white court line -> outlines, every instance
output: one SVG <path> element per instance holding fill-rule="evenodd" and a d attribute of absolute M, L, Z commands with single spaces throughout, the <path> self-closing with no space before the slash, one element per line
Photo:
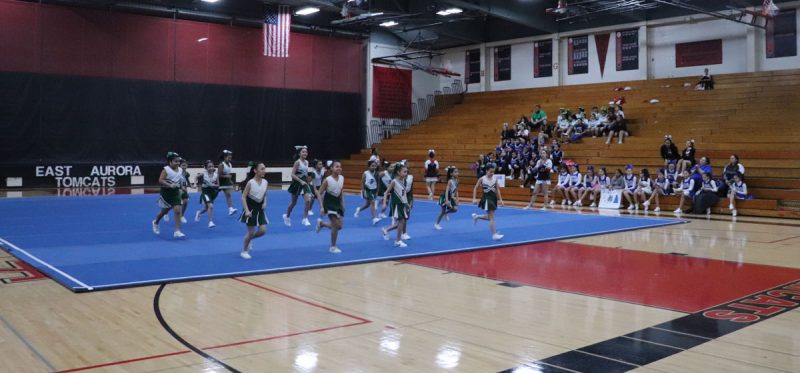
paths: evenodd
<path fill-rule="evenodd" d="M 142 284 L 156 284 L 166 282 L 193 280 L 198 280 L 212 278 L 221 278 L 252 274 L 265 274 L 279 272 L 285 272 L 297 269 L 315 269 L 354 264 L 365 263 L 425 256 L 492 248 L 559 240 L 561 239 L 574 238 L 649 228 L 686 223 L 683 221 L 669 221 L 662 223 L 644 227 L 630 227 L 611 230 L 590 232 L 582 234 L 548 237 L 538 240 L 506 242 L 492 245 L 432 251 L 380 257 L 374 257 L 348 261 L 328 262 L 311 265 L 305 265 L 258 270 L 242 271 L 204 275 L 178 277 L 129 282 L 113 284 L 95 285 L 94 289 L 124 287 Z"/>
<path fill-rule="evenodd" d="M 79 285 L 80 285 L 80 288 L 71 288 L 74 289 L 78 289 L 83 288 L 89 291 L 93 290 L 93 287 L 87 285 L 68 274 L 64 272 L 44 261 L 22 249 L 6 240 L 0 237 L 0 241 L 6 245 L 16 251 L 20 252 L 37 262 L 62 276 Z"/>

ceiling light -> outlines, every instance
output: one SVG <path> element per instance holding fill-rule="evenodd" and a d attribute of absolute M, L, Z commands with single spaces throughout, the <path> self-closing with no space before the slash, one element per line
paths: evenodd
<path fill-rule="evenodd" d="M 208 38 L 207 37 L 203 37 L 198 39 L 197 38 L 197 42 L 203 42 L 208 40 Z"/>
<path fill-rule="evenodd" d="M 381 23 L 380 26 L 386 27 L 390 27 L 398 25 L 398 23 L 394 21 L 388 21 Z"/>
<path fill-rule="evenodd" d="M 204 2 L 211 3 L 215 3 L 219 1 L 220 0 L 201 0 Z"/>
<path fill-rule="evenodd" d="M 294 14 L 299 15 L 308 15 L 319 12 L 320 10 L 319 8 L 315 7 L 306 7 L 304 8 L 299 10 Z"/>
<path fill-rule="evenodd" d="M 454 14 L 458 14 L 463 12 L 463 10 L 459 8 L 448 8 L 450 9 L 442 10 L 438 11 L 437 14 L 442 16 L 446 16 Z"/>

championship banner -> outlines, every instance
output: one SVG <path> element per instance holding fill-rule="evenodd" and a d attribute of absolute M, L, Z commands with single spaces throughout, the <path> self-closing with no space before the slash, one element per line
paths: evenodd
<path fill-rule="evenodd" d="M 721 64 L 723 59 L 722 40 L 718 39 L 712 40 L 675 44 L 676 67 L 682 67 L 703 66 Z"/>
<path fill-rule="evenodd" d="M 776 58 L 797 56 L 797 46 L 796 13 L 795 9 L 789 10 L 781 10 L 780 14 L 767 22 L 765 35 L 766 39 L 766 52 L 767 58 Z"/>
<path fill-rule="evenodd" d="M 610 38 L 610 34 L 597 34 L 594 35 L 599 64 L 600 67 L 601 77 L 602 78 L 604 74 L 605 63 L 606 63 L 608 47 Z"/>
<path fill-rule="evenodd" d="M 494 47 L 494 81 L 507 81 L 511 79 L 511 45 L 507 46 Z"/>
<path fill-rule="evenodd" d="M 543 40 L 541 41 L 534 42 L 534 78 L 547 77 L 551 77 L 553 72 L 552 58 L 553 48 L 552 40 Z"/>
<path fill-rule="evenodd" d="M 588 74 L 588 36 L 581 36 L 577 37 L 568 38 L 568 75 L 584 74 Z"/>
<path fill-rule="evenodd" d="M 373 66 L 373 102 L 372 115 L 377 118 L 412 119 L 411 103 L 412 97 L 412 71 L 408 69 L 404 69 Z"/>
<path fill-rule="evenodd" d="M 474 49 L 465 51 L 465 76 L 466 84 L 475 84 L 480 83 L 480 49 Z"/>
<path fill-rule="evenodd" d="M 638 38 L 639 34 L 639 29 L 632 29 L 630 30 L 624 30 L 616 32 L 616 70 L 619 71 L 638 70 L 639 66 L 639 42 Z"/>

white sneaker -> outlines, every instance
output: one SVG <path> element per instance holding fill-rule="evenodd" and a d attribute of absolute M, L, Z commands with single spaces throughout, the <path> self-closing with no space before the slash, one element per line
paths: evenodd
<path fill-rule="evenodd" d="M 329 252 L 332 253 L 336 254 L 341 253 L 341 250 L 337 247 L 336 246 L 332 246 L 331 248 L 330 246 Z"/>
<path fill-rule="evenodd" d="M 573 206 L 577 207 L 581 207 L 583 206 L 581 201 L 576 201 L 575 205 L 574 203 Z"/>
<path fill-rule="evenodd" d="M 629 210 L 634 210 L 634 206 L 632 205 L 628 205 L 630 206 L 626 209 Z"/>
<path fill-rule="evenodd" d="M 282 216 L 284 224 L 288 227 L 291 227 L 291 219 L 285 214 L 282 215 Z"/>
<path fill-rule="evenodd" d="M 321 219 L 318 219 L 316 225 L 316 233 L 319 233 L 321 230 L 323 226 L 322 223 L 323 223 Z"/>
<path fill-rule="evenodd" d="M 437 230 L 442 230 L 443 228 L 438 224 L 434 224 L 434 229 Z"/>
<path fill-rule="evenodd" d="M 451 214 L 445 214 L 445 217 L 444 215 L 445 220 L 449 222 L 450 221 L 450 217 L 449 215 Z"/>
<path fill-rule="evenodd" d="M 386 228 L 382 228 L 381 231 L 382 229 L 382 235 L 384 240 L 389 240 L 388 232 L 387 232 Z"/>
<path fill-rule="evenodd" d="M 661 211 L 660 207 L 656 207 L 653 211 L 655 212 L 659 212 Z"/>
<path fill-rule="evenodd" d="M 643 209 L 644 211 L 648 211 L 649 207 L 649 205 L 644 205 L 643 203 Z"/>
<path fill-rule="evenodd" d="M 674 213 L 678 214 L 682 213 L 682 211 L 679 207 L 678 209 L 674 210 Z"/>
<path fill-rule="evenodd" d="M 247 260 L 251 259 L 251 256 L 248 251 L 242 251 L 240 254 L 240 255 L 243 259 L 247 259 Z"/>
<path fill-rule="evenodd" d="M 475 225 L 477 224 L 478 216 L 476 213 L 472 213 L 471 218 L 472 216 L 473 224 Z"/>
<path fill-rule="evenodd" d="M 598 204 L 594 202 L 589 206 L 592 207 L 596 207 L 597 205 Z"/>
<path fill-rule="evenodd" d="M 623 142 L 622 141 L 618 141 L 618 144 L 623 144 Z"/>
<path fill-rule="evenodd" d="M 378 223 L 378 222 L 382 220 L 381 218 L 377 217 L 376 217 L 372 219 L 372 224 L 374 225 Z"/>
<path fill-rule="evenodd" d="M 309 218 L 304 218 L 303 220 L 302 218 L 301 224 L 304 226 L 310 226 L 311 224 L 308 219 Z"/>
<path fill-rule="evenodd" d="M 385 214 L 386 213 L 380 213 L 379 218 L 383 219 L 387 217 Z"/>
<path fill-rule="evenodd" d="M 645 207 L 648 207 L 650 205 L 650 201 L 649 200 L 644 202 L 643 203 L 642 205 Z"/>
<path fill-rule="evenodd" d="M 310 210 L 308 212 L 308 216 L 314 216 L 314 212 Z"/>
<path fill-rule="evenodd" d="M 404 248 L 408 245 L 401 240 L 400 241 L 396 241 L 394 242 L 394 246 L 397 247 Z"/>
<path fill-rule="evenodd" d="M 497 241 L 501 240 L 504 236 L 504 235 L 497 233 L 492 236 L 493 241 L 494 240 Z"/>
<path fill-rule="evenodd" d="M 551 200 L 549 204 L 552 206 L 555 206 L 556 203 L 555 200 Z"/>
<path fill-rule="evenodd" d="M 152 230 L 154 234 L 159 235 L 160 233 L 160 228 L 158 224 L 157 224 L 155 220 L 154 220 L 151 222 L 152 226 Z"/>
<path fill-rule="evenodd" d="M 562 200 L 561 204 L 562 206 L 566 206 L 568 202 L 566 200 Z"/>
<path fill-rule="evenodd" d="M 208 228 L 212 228 L 216 227 L 216 225 L 213 221 L 209 221 L 208 226 Z"/>
<path fill-rule="evenodd" d="M 185 238 L 185 234 L 184 234 L 180 231 L 175 231 L 173 235 L 173 237 L 177 239 L 181 239 Z"/>
<path fill-rule="evenodd" d="M 639 210 L 639 206 L 637 202 L 635 205 L 634 203 L 634 210 L 638 210 L 637 211 Z"/>
<path fill-rule="evenodd" d="M 706 214 L 709 215 L 711 214 L 711 208 L 707 208 L 706 210 Z"/>
<path fill-rule="evenodd" d="M 198 210 L 195 215 L 194 221 L 197 222 L 199 222 L 200 218 L 201 212 L 202 211 Z"/>
<path fill-rule="evenodd" d="M 180 219 L 181 223 L 183 224 L 187 224 L 188 222 L 186 218 L 182 216 Z"/>
<path fill-rule="evenodd" d="M 531 207 L 531 205 L 529 204 L 522 209 L 524 210 L 529 210 Z"/>
<path fill-rule="evenodd" d="M 729 209 L 733 210 L 734 208 L 733 204 L 729 204 Z"/>
<path fill-rule="evenodd" d="M 361 208 L 359 207 L 357 207 L 353 215 L 354 218 L 358 218 Z"/>
<path fill-rule="evenodd" d="M 542 211 L 546 211 L 547 209 L 545 204 L 544 206 L 542 206 L 540 210 Z"/>
<path fill-rule="evenodd" d="M 401 239 L 404 240 L 409 240 L 411 239 L 411 235 L 410 237 L 407 233 L 405 233 L 401 235 Z"/>
<path fill-rule="evenodd" d="M 237 209 L 232 207 L 229 207 L 228 212 L 229 216 L 235 214 L 237 211 Z"/>
<path fill-rule="evenodd" d="M 164 215 L 162 219 L 163 221 L 168 222 L 170 221 L 170 217 L 169 213 L 168 213 Z"/>
<path fill-rule="evenodd" d="M 735 217 L 736 217 L 738 213 L 736 209 L 733 209 L 732 212 L 732 216 Z"/>

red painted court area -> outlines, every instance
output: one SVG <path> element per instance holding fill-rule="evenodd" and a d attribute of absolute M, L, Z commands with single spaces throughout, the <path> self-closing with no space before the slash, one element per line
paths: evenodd
<path fill-rule="evenodd" d="M 788 268 L 706 259 L 557 242 L 551 242 L 403 260 L 407 263 L 520 284 L 593 296 L 692 313 L 800 278 L 800 270 Z"/>

